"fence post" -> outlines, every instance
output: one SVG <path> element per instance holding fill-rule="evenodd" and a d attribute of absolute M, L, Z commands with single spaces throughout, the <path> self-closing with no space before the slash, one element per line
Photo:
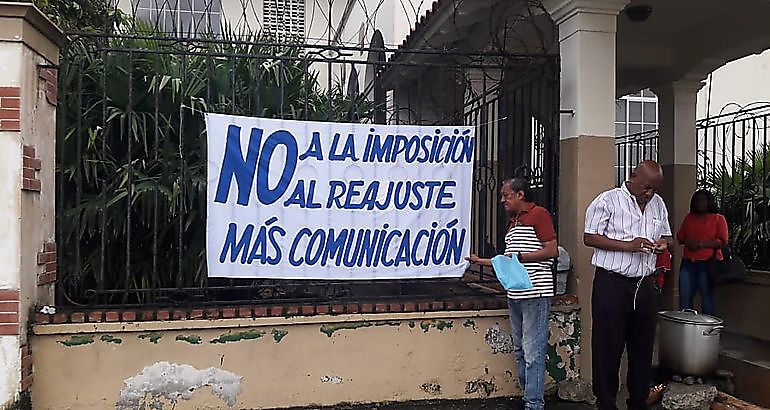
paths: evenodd
<path fill-rule="evenodd" d="M 6 361 L 0 373 L 0 409 L 16 404 L 22 408 L 29 405 L 29 390 L 32 383 L 32 363 L 27 331 L 30 314 L 35 305 L 52 303 L 56 268 L 56 255 L 54 237 L 54 215 L 55 123 L 57 92 L 57 70 L 59 47 L 64 38 L 61 31 L 30 3 L 0 3 L 0 90 L 0 231 L 3 237 L 0 243 L 0 258 L 3 262 L 3 268 L 0 272 L 0 354 Z"/>

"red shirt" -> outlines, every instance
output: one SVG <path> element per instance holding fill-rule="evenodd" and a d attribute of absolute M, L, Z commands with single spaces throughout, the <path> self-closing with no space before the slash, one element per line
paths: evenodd
<path fill-rule="evenodd" d="M 728 241 L 728 229 L 726 221 L 723 215 L 719 214 L 710 214 L 700 215 L 689 213 L 685 218 L 677 234 L 677 240 L 681 243 L 688 239 L 698 241 L 704 241 L 719 240 L 722 246 L 726 245 Z M 710 248 L 705 248 L 694 251 L 685 246 L 684 249 L 683 258 L 692 261 L 701 261 L 710 259 L 714 254 L 714 249 Z M 717 249 L 717 259 L 723 259 L 722 253 L 721 249 Z"/>

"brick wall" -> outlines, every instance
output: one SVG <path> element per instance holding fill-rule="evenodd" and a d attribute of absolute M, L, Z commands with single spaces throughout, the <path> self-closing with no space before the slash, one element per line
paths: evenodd
<path fill-rule="evenodd" d="M 41 192 L 42 184 L 36 173 L 42 168 L 41 160 L 36 155 L 36 151 L 34 146 L 24 145 L 22 151 L 23 158 L 22 165 L 23 178 L 22 183 L 22 190 L 37 192 Z"/>
<path fill-rule="evenodd" d="M 20 131 L 20 87 L 0 87 L 0 131 Z"/>
<path fill-rule="evenodd" d="M 19 321 L 19 290 L 9 289 L 0 289 L 0 335 L 19 335 L 20 330 Z"/>
<path fill-rule="evenodd" d="M 56 274 L 57 267 L 56 262 L 57 258 L 56 253 L 56 242 L 47 242 L 44 243 L 42 252 L 39 252 L 37 256 L 37 263 L 39 266 L 43 266 L 43 272 L 38 273 L 37 284 L 40 286 L 52 283 L 56 281 L 57 273 Z"/>
<path fill-rule="evenodd" d="M 33 367 L 32 354 L 28 344 L 21 347 L 21 392 L 28 391 L 32 384 L 33 380 Z"/>

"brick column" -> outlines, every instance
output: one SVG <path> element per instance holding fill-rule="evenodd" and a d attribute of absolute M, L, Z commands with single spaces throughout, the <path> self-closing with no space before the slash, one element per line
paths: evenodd
<path fill-rule="evenodd" d="M 0 356 L 6 359 L 0 371 L 0 408 L 21 408 L 28 402 L 33 379 L 34 365 L 32 359 L 34 348 L 27 337 L 29 316 L 35 305 L 52 303 L 56 266 L 54 236 L 54 170 L 56 99 L 56 67 L 58 63 L 59 44 L 64 40 L 61 31 L 30 3 L 15 3 L 1 2 L 0 7 L 0 57 L 2 61 L 2 74 L 0 78 L 0 231 L 4 237 L 0 244 L 0 258 L 3 262 L 3 268 L 0 272 Z"/>

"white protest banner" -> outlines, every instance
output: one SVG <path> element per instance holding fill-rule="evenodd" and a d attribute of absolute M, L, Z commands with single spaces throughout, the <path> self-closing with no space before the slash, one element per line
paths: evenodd
<path fill-rule="evenodd" d="M 208 152 L 207 241 L 208 276 L 212 277 L 308 279 L 374 279 L 460 277 L 468 265 L 464 258 L 469 253 L 473 158 L 475 139 L 473 127 L 417 126 L 329 123 L 252 118 L 207 113 L 206 118 Z"/>

